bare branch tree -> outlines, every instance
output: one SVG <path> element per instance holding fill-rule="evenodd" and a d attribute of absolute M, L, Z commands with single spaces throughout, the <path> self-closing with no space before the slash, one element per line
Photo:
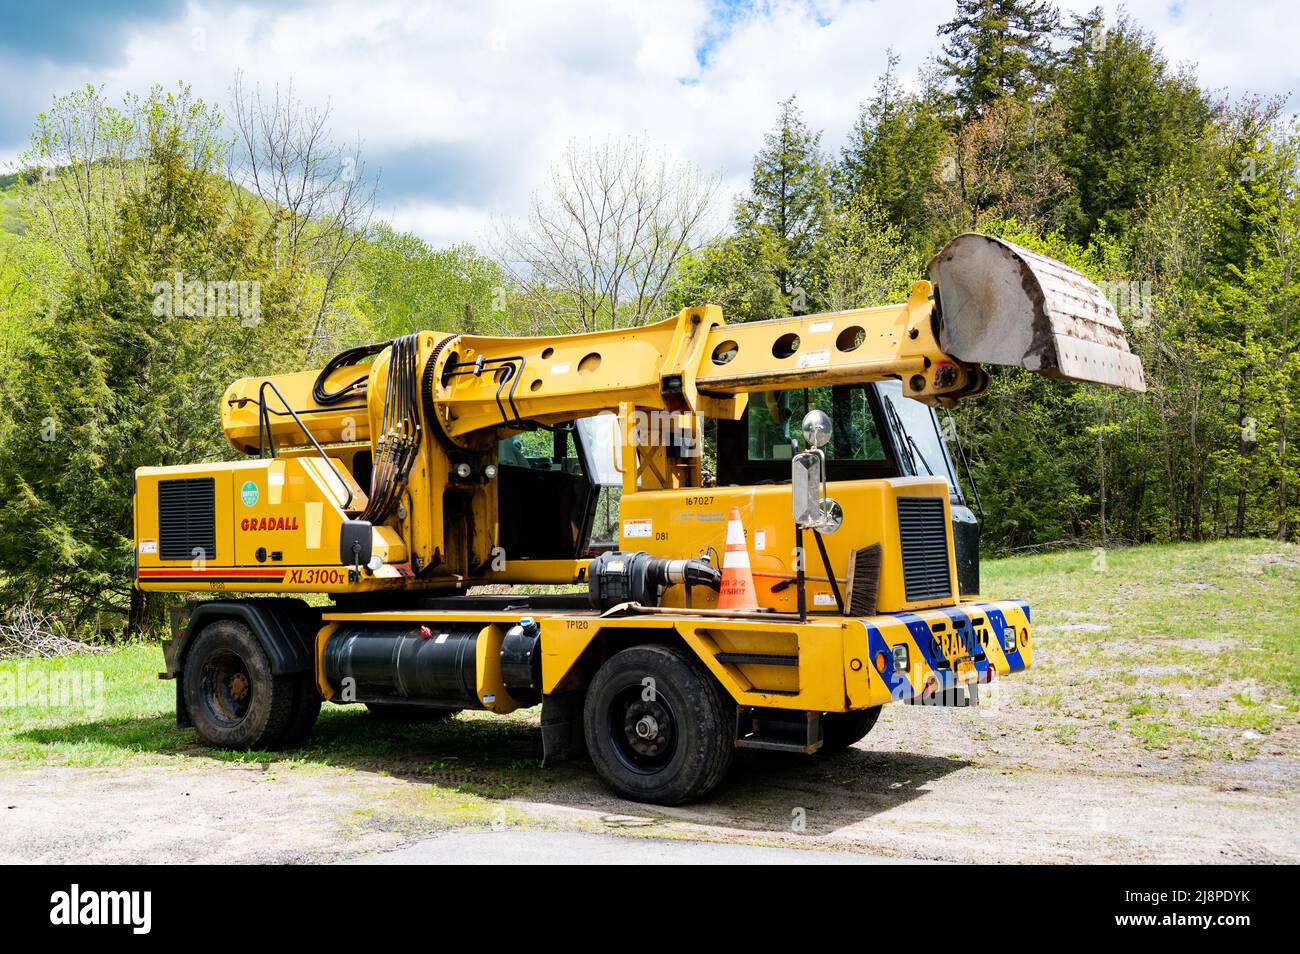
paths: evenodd
<path fill-rule="evenodd" d="M 267 93 L 259 85 L 249 89 L 238 74 L 232 90 L 232 115 L 237 137 L 229 165 L 230 181 L 248 191 L 261 206 L 274 247 L 277 272 L 299 275 L 297 308 L 312 317 L 308 356 L 327 350 L 331 337 L 328 325 L 341 275 L 371 221 L 378 180 L 366 177 L 358 143 L 349 148 L 332 141 L 329 129 L 330 106 L 308 108 L 295 94 L 291 83 Z M 318 278 L 307 280 L 313 271 Z"/>
<path fill-rule="evenodd" d="M 498 228 L 497 258 L 520 292 L 520 306 L 533 330 L 585 331 L 637 325 L 656 317 L 677 262 L 702 244 L 706 221 L 717 193 L 718 179 L 702 175 L 695 167 L 653 154 L 643 141 L 624 138 L 596 145 L 571 143 L 551 172 L 547 191 L 533 195 L 527 219 L 521 223 L 505 223 Z"/>

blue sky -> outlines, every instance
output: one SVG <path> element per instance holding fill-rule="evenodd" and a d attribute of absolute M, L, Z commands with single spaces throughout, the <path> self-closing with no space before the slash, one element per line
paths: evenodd
<path fill-rule="evenodd" d="M 825 146 L 838 148 L 892 47 L 909 76 L 939 47 L 934 28 L 952 14 L 953 0 L 661 0 L 651 3 L 610 0 L 442 2 L 263 0 L 62 0 L 58 4 L 0 0 L 0 165 L 9 165 L 23 148 L 34 115 L 56 95 L 88 83 L 103 84 L 111 96 L 184 79 L 203 97 L 225 104 L 236 71 L 267 87 L 291 81 L 305 102 L 331 105 L 337 138 L 360 141 L 369 167 L 380 171 L 380 214 L 436 243 L 483 239 L 496 218 L 520 215 L 531 191 L 543 184 L 548 164 L 569 140 L 638 135 L 722 178 L 724 199 L 744 187 L 749 162 L 783 97 L 796 92 L 811 124 L 825 130 Z M 1294 52 L 1299 35 L 1290 6 L 1268 0 L 1247 4 L 1129 0 L 1127 10 L 1158 39 L 1171 61 L 1195 63 L 1204 85 L 1227 94 L 1290 94 L 1300 87 Z M 1060 6 L 1083 11 L 1097 0 L 1068 1 Z"/>

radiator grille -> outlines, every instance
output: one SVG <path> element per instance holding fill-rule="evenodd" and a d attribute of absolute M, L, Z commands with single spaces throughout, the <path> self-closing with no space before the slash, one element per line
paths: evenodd
<path fill-rule="evenodd" d="M 193 560 L 197 555 L 207 560 L 215 559 L 215 480 L 211 477 L 163 480 L 158 485 L 159 516 L 159 554 L 161 560 Z"/>
<path fill-rule="evenodd" d="M 909 602 L 942 598 L 950 598 L 952 594 L 944 501 L 940 498 L 920 497 L 899 497 L 897 501 L 902 563 L 906 598 Z"/>

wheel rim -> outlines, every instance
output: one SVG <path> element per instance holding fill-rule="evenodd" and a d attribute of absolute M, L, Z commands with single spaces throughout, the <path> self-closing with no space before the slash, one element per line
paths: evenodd
<path fill-rule="evenodd" d="M 220 650 L 209 656 L 204 665 L 201 682 L 202 700 L 210 717 L 219 724 L 228 728 L 238 726 L 247 715 L 253 694 L 253 683 L 243 659 L 230 650 Z"/>
<path fill-rule="evenodd" d="M 652 691 L 638 684 L 626 688 L 616 695 L 609 709 L 608 729 L 611 746 L 619 761 L 630 770 L 639 774 L 655 774 L 670 763 L 676 751 L 678 735 L 676 721 L 671 703 L 661 691 Z"/>

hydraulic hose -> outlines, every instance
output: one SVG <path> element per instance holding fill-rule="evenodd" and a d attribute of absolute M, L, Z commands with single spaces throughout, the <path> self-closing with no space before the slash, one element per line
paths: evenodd
<path fill-rule="evenodd" d="M 411 334 L 396 339 L 387 346 L 391 348 L 381 424 L 378 434 L 369 499 L 361 518 L 375 525 L 386 520 L 399 504 L 420 445 L 421 429 L 419 414 L 419 377 L 417 367 L 417 334 Z"/>
<path fill-rule="evenodd" d="M 333 372 L 341 368 L 357 364 L 366 358 L 380 353 L 394 342 L 384 342 L 356 347 L 345 350 L 331 358 L 319 374 L 313 386 L 313 399 L 318 405 L 327 406 L 340 403 L 357 392 L 365 392 L 369 374 L 363 375 L 334 391 L 326 390 L 325 382 Z"/>

